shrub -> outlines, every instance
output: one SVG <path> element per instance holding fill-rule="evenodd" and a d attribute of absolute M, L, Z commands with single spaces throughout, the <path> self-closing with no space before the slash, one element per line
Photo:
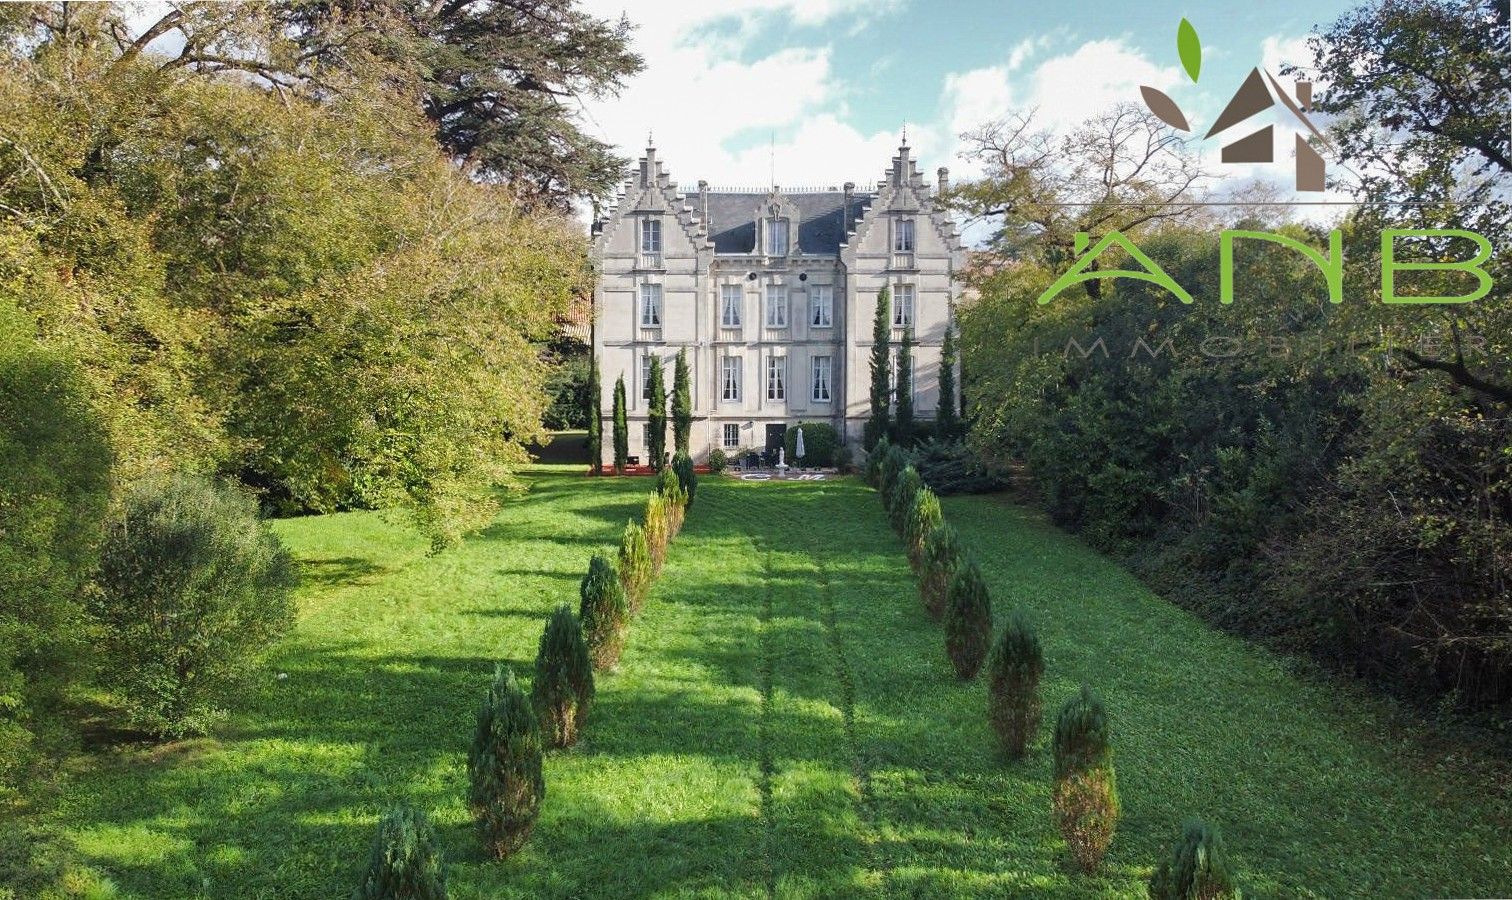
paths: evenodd
<path fill-rule="evenodd" d="M 722 449 L 716 448 L 709 453 L 707 464 L 712 474 L 720 474 L 728 467 L 729 461 L 725 452 Z"/>
<path fill-rule="evenodd" d="M 692 458 L 685 452 L 680 452 L 673 457 L 672 466 L 686 499 L 685 506 L 690 509 L 695 497 L 697 486 L 697 481 Z"/>
<path fill-rule="evenodd" d="M 988 665 L 989 685 L 988 690 L 990 720 L 1004 750 L 1011 758 L 1022 758 L 1037 731 L 1041 717 L 1039 683 L 1044 670 L 1042 649 L 1035 630 L 1019 610 L 1015 610 L 1010 616 L 1002 634 L 992 652 Z"/>
<path fill-rule="evenodd" d="M 1148 892 L 1150 900 L 1238 900 L 1242 895 L 1231 873 L 1220 836 L 1216 830 L 1196 820 L 1185 823 L 1182 834 L 1173 846 L 1169 856 L 1152 875 Z"/>
<path fill-rule="evenodd" d="M 909 463 L 907 453 L 896 446 L 889 446 L 879 468 L 878 490 L 885 508 L 890 508 L 892 494 L 898 478 Z"/>
<path fill-rule="evenodd" d="M 663 468 L 659 477 L 657 491 L 664 498 L 668 523 L 668 540 L 674 537 L 680 532 L 685 516 L 686 507 L 688 498 L 676 473 L 670 466 Z"/>
<path fill-rule="evenodd" d="M 891 449 L 891 444 L 886 437 L 881 437 L 868 455 L 864 470 L 864 479 L 867 484 L 875 488 L 879 488 L 881 484 L 881 473 L 883 463 Z"/>
<path fill-rule="evenodd" d="M 182 476 L 141 483 L 127 494 L 121 514 L 109 525 L 101 550 L 99 590 L 90 607 L 101 628 L 104 681 L 125 703 L 129 723 L 159 735 L 175 736 L 203 731 L 220 712 L 216 706 L 248 671 L 252 658 L 285 631 L 293 621 L 292 590 L 296 580 L 292 557 L 259 519 L 254 501 L 238 490 L 193 477 Z"/>
<path fill-rule="evenodd" d="M 671 506 L 659 492 L 653 492 L 648 499 L 644 513 L 644 529 L 651 558 L 653 575 L 659 573 L 664 563 L 667 547 L 671 537 Z"/>
<path fill-rule="evenodd" d="M 925 483 L 940 496 L 997 491 L 1003 487 L 1004 481 L 991 473 L 965 441 L 958 438 L 951 440 L 933 439 L 917 443 L 911 451 L 911 460 Z"/>
<path fill-rule="evenodd" d="M 836 450 L 834 456 L 834 465 L 841 474 L 849 474 L 854 471 L 853 450 L 851 444 L 841 444 Z"/>
<path fill-rule="evenodd" d="M 603 555 L 595 554 L 591 559 L 589 569 L 580 584 L 581 604 L 579 614 L 581 625 L 595 668 L 608 669 L 616 665 L 623 647 L 628 621 L 629 610 L 624 590 L 613 565 Z"/>
<path fill-rule="evenodd" d="M 638 613 L 646 599 L 653 576 L 653 563 L 645 529 L 631 520 L 624 529 L 619 550 L 618 571 L 625 594 L 631 615 Z"/>
<path fill-rule="evenodd" d="M 943 523 L 930 532 L 925 541 L 924 560 L 919 582 L 921 599 L 930 616 L 937 621 L 942 618 L 947 607 L 950 585 L 962 560 L 962 552 L 956 531 L 948 524 Z"/>
<path fill-rule="evenodd" d="M 1085 873 L 1096 869 L 1111 842 L 1120 813 L 1106 713 L 1099 698 L 1084 685 L 1079 694 L 1067 701 L 1059 713 L 1054 738 L 1054 781 L 1052 797 L 1054 819 L 1066 842 L 1074 863 Z"/>
<path fill-rule="evenodd" d="M 398 806 L 386 813 L 381 820 L 370 854 L 368 866 L 352 900 L 445 900 L 447 893 L 443 858 L 438 848 L 434 829 L 424 813 L 405 806 Z"/>
<path fill-rule="evenodd" d="M 890 522 L 895 532 L 902 536 L 904 535 L 911 508 L 924 484 L 917 472 L 911 465 L 907 465 L 894 481 L 893 489 L 890 493 L 887 508 Z"/>
<path fill-rule="evenodd" d="M 959 678 L 969 680 L 975 676 L 986 657 L 991 639 L 992 617 L 990 601 L 985 584 L 974 561 L 969 560 L 959 566 L 950 583 L 945 621 L 946 649 Z"/>
<path fill-rule="evenodd" d="M 943 516 L 937 496 L 926 487 L 916 492 L 914 500 L 909 505 L 909 512 L 905 523 L 904 534 L 908 557 L 911 565 L 916 572 L 921 569 L 924 559 L 925 542 L 929 534 L 943 523 Z"/>
<path fill-rule="evenodd" d="M 800 422 L 796 425 L 789 427 L 784 436 L 787 461 L 793 465 L 801 465 L 805 467 L 827 467 L 835 465 L 835 455 L 840 443 L 840 436 L 834 426 L 824 422 Z M 800 462 L 796 454 L 796 445 L 797 433 L 799 428 L 803 430 L 805 454 Z"/>
<path fill-rule="evenodd" d="M 566 604 L 560 604 L 549 618 L 539 644 L 532 687 L 532 704 L 540 718 L 543 739 L 548 747 L 568 747 L 575 743 L 587 716 L 595 691 L 592 663 L 579 621 Z"/>
<path fill-rule="evenodd" d="M 498 858 L 504 858 L 521 846 L 528 837 L 539 813 L 545 790 L 542 768 L 542 740 L 538 719 L 529 700 L 520 688 L 512 670 L 501 665 L 479 712 L 468 765 L 470 785 L 468 800 L 469 807 L 477 822 L 485 849 Z"/>

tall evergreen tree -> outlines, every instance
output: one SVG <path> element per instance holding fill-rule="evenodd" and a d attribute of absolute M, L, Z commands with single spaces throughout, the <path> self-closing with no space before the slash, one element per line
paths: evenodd
<path fill-rule="evenodd" d="M 888 434 L 890 421 L 889 410 L 890 395 L 889 386 L 889 373 L 891 350 L 891 307 L 889 289 L 885 286 L 878 292 L 874 319 L 873 342 L 870 357 L 870 416 L 864 427 L 863 446 L 869 452 L 874 448 L 879 440 Z"/>
<path fill-rule="evenodd" d="M 613 403 L 613 438 L 614 469 L 616 474 L 623 474 L 628 461 L 628 430 L 626 392 L 623 373 L 616 382 Z"/>
<path fill-rule="evenodd" d="M 898 351 L 895 396 L 896 442 L 903 447 L 911 446 L 913 442 L 914 419 L 913 382 L 913 331 L 911 326 L 905 328 Z"/>
<path fill-rule="evenodd" d="M 666 452 L 667 408 L 667 398 L 662 361 L 659 356 L 653 355 L 650 362 L 649 385 L 650 396 L 648 418 L 649 435 L 648 442 L 648 461 L 653 470 L 660 471 L 664 464 Z"/>
<path fill-rule="evenodd" d="M 948 440 L 959 435 L 961 421 L 958 403 L 958 391 L 956 383 L 956 368 L 958 364 L 958 351 L 955 334 L 955 326 L 952 313 L 948 318 L 942 346 L 939 374 L 939 397 L 936 408 L 935 419 L 936 438 Z"/>
<path fill-rule="evenodd" d="M 468 761 L 470 788 L 467 802 L 477 822 L 485 847 L 494 857 L 504 858 L 519 848 L 527 838 L 538 816 L 545 792 L 542 764 L 543 749 L 539 721 L 530 701 L 520 687 L 512 670 L 500 665 L 486 699 L 478 713 L 475 734 Z"/>
<path fill-rule="evenodd" d="M 672 415 L 675 453 L 688 454 L 689 450 L 692 419 L 691 376 L 685 348 L 680 350 L 676 358 L 672 402 Z"/>
<path fill-rule="evenodd" d="M 597 355 L 591 355 L 588 406 L 588 450 L 592 470 L 595 475 L 601 475 L 603 471 L 602 456 L 602 406 L 600 373 L 597 363 Z"/>

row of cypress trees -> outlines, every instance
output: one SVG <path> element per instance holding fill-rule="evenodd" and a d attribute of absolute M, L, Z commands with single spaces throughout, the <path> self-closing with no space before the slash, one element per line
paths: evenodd
<path fill-rule="evenodd" d="M 959 679 L 970 680 L 986 665 L 988 681 L 988 717 L 1003 752 L 1011 759 L 1023 759 L 1037 733 L 1043 715 L 1039 687 L 1045 667 L 1042 645 L 1032 624 L 1021 610 L 1013 610 L 994 644 L 991 599 L 977 563 L 964 552 L 956 531 L 945 520 L 937 497 L 922 481 L 904 452 L 882 435 L 869 457 L 865 473 L 868 482 L 878 489 L 890 524 L 903 540 L 911 567 L 917 576 L 921 600 L 930 617 L 944 624 L 946 652 Z M 1090 873 L 1098 868 L 1115 833 L 1120 811 L 1108 720 L 1102 700 L 1085 684 L 1058 712 L 1053 739 L 1052 816 L 1078 869 Z M 1156 900 L 1239 898 L 1217 831 L 1194 820 L 1186 824 L 1169 857 L 1156 869 L 1148 888 Z"/>
<path fill-rule="evenodd" d="M 649 366 L 648 391 L 650 395 L 648 418 L 649 429 L 648 462 L 653 470 L 661 471 L 667 462 L 666 441 L 668 417 L 668 397 L 662 360 L 652 355 Z M 677 454 L 688 455 L 692 421 L 691 372 L 685 348 L 678 352 L 675 363 L 670 420 L 672 424 L 675 460 Z M 628 465 L 629 437 L 627 398 L 624 374 L 616 380 L 613 397 L 612 424 L 613 472 L 622 475 Z M 593 474 L 603 474 L 602 451 L 602 401 L 596 359 L 590 374 L 590 398 L 588 448 Z"/>
<path fill-rule="evenodd" d="M 871 453 L 882 439 L 903 447 L 913 445 L 921 430 L 916 423 L 913 396 L 915 335 L 911 324 L 904 328 L 895 357 L 892 351 L 893 320 L 890 291 L 885 285 L 877 295 L 874 317 L 872 347 L 870 353 L 870 413 L 863 430 L 863 447 Z M 960 396 L 956 386 L 956 372 L 959 356 L 953 310 L 948 314 L 941 352 L 939 375 L 939 393 L 932 436 L 941 440 L 959 439 L 961 432 Z"/>
<path fill-rule="evenodd" d="M 548 617 L 539 645 L 531 691 L 527 695 L 510 667 L 501 664 L 479 710 L 468 760 L 469 787 L 467 801 L 486 851 L 501 860 L 519 849 L 529 838 L 546 795 L 542 758 L 547 750 L 573 746 L 581 735 L 595 695 L 595 673 L 617 669 L 631 618 L 642 608 L 650 587 L 665 559 L 668 544 L 680 530 L 696 490 L 696 477 L 689 455 L 678 453 L 647 500 L 642 522 L 627 522 L 618 551 L 618 567 L 603 554 L 594 554 L 580 584 L 578 613 L 562 603 Z M 423 812 L 401 805 L 390 810 L 381 820 L 366 870 L 353 896 L 359 900 L 440 900 L 447 896 L 444 865 L 433 827 Z"/>

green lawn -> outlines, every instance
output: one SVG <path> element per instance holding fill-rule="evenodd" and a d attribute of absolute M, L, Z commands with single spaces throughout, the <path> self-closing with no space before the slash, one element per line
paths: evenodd
<path fill-rule="evenodd" d="M 1049 714 L 1085 680 L 1103 692 L 1112 716 L 1124 818 L 1102 877 L 1069 877 L 1049 815 L 1047 734 L 1024 764 L 1005 763 L 992 751 L 982 684 L 957 684 L 873 492 L 852 481 L 774 485 L 707 479 L 647 608 L 634 625 L 620 673 L 603 678 L 584 742 L 548 759 L 546 808 L 527 850 L 503 863 L 480 856 L 462 802 L 472 717 L 498 659 L 527 671 L 547 610 L 576 596 L 576 582 L 594 550 L 609 550 L 651 486 L 650 479 L 595 480 L 544 468 L 490 530 L 432 558 L 419 536 L 372 513 L 282 521 L 277 528 L 308 566 L 300 623 L 217 738 L 80 759 L 54 819 L 83 857 L 133 897 L 345 897 L 356 878 L 381 809 L 404 797 L 432 811 L 449 859 L 453 897 L 842 896 L 1143 895 L 1143 880 L 1186 816 L 1200 814 L 1223 829 L 1246 887 L 1256 896 L 1512 895 L 1507 793 L 1478 767 L 1429 749 L 1382 704 L 1294 677 L 1278 659 L 1206 628 L 1076 541 L 995 498 L 950 499 L 945 511 L 982 563 L 1000 614 L 1018 603 L 1039 623 L 1047 651 L 1046 707 Z"/>

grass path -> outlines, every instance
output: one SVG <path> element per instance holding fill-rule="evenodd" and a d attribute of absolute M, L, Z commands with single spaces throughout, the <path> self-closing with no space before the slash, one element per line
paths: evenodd
<path fill-rule="evenodd" d="M 1512 894 L 1507 792 L 1475 769 L 1427 754 L 1383 704 L 1294 678 L 1276 658 L 1204 627 L 1077 542 L 994 498 L 950 499 L 945 511 L 981 562 L 1001 617 L 1017 603 L 1039 623 L 1047 650 L 1046 710 L 1052 712 L 1084 679 L 1100 689 L 1110 706 L 1125 817 L 1101 877 L 1068 877 L 1049 817 L 1047 729 L 1025 763 L 1007 764 L 993 752 L 982 684 L 958 684 L 944 656 L 941 630 L 923 614 L 901 549 L 871 492 L 853 481 L 756 485 L 708 479 L 630 640 L 619 673 L 603 678 L 584 742 L 547 760 L 548 797 L 536 833 L 523 853 L 500 864 L 479 856 L 462 801 L 471 718 L 498 659 L 527 671 L 546 612 L 569 599 L 592 551 L 609 549 L 651 485 L 646 479 L 591 480 L 549 471 L 484 534 L 433 558 L 414 535 L 367 513 L 279 523 L 313 576 L 302 593 L 302 622 L 271 663 L 290 677 L 256 689 L 219 738 L 85 759 L 53 821 L 131 897 L 344 897 L 355 880 L 381 808 L 402 797 L 431 809 L 449 859 L 453 897 L 1142 896 L 1144 876 L 1185 817 L 1199 813 L 1223 828 L 1246 886 L 1254 896 L 1483 896 Z"/>

